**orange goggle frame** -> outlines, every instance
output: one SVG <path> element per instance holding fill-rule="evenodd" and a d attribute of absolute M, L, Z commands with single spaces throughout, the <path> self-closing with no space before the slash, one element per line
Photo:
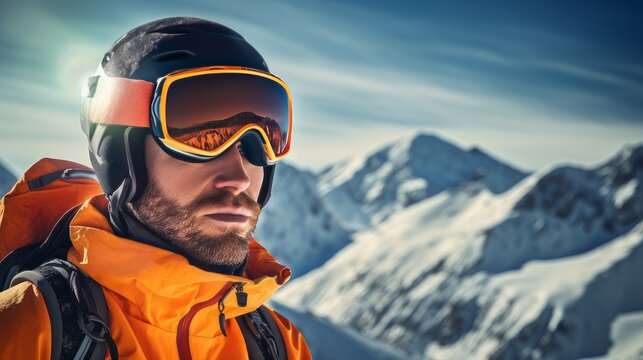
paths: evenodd
<path fill-rule="evenodd" d="M 86 110 L 91 123 L 151 128 L 153 133 L 168 150 L 199 160 L 208 160 L 217 157 L 248 132 L 254 132 L 261 138 L 268 164 L 272 164 L 286 156 L 290 148 L 292 129 L 292 102 L 289 88 L 281 79 L 267 72 L 239 66 L 207 66 L 173 72 L 157 80 L 156 84 L 148 81 L 98 75 L 88 78 L 82 95 L 90 101 Z"/>

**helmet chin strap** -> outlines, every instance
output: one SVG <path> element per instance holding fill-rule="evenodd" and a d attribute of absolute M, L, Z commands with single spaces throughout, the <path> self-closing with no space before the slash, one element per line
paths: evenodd
<path fill-rule="evenodd" d="M 110 220 L 116 229 L 123 235 L 128 234 L 127 224 L 123 217 L 123 212 L 127 211 L 126 206 L 131 201 L 140 194 L 138 187 L 143 187 L 142 180 L 146 177 L 142 176 L 137 177 L 136 172 L 136 167 L 132 150 L 134 137 L 132 133 L 134 128 L 129 127 L 123 133 L 123 142 L 125 150 L 125 157 L 127 162 L 128 176 L 125 177 L 119 187 L 108 197 L 109 201 L 108 212 L 109 210 Z M 138 136 L 141 143 L 139 149 L 142 145 L 142 141 L 141 136 Z"/>
<path fill-rule="evenodd" d="M 130 191 L 131 185 L 131 181 L 129 177 L 126 177 L 118 188 L 108 197 L 109 201 L 108 210 L 112 227 L 119 233 L 118 235 L 123 237 L 128 234 L 127 228 L 121 212 L 125 210 L 125 206 L 127 203 L 127 195 Z"/>

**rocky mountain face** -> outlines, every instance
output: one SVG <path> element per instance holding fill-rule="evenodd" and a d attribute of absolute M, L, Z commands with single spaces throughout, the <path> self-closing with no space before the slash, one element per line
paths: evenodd
<path fill-rule="evenodd" d="M 318 174 L 301 171 L 286 163 L 280 163 L 277 167 L 271 200 L 263 210 L 256 232 L 258 239 L 281 260 L 296 269 L 295 276 L 301 275 L 321 265 L 339 250 L 351 242 L 352 235 L 356 230 L 381 221 L 397 211 L 450 188 L 465 187 L 469 184 L 479 184 L 495 193 L 502 192 L 523 178 L 525 174 L 493 159 L 478 149 L 464 151 L 433 135 L 420 134 L 415 136 L 402 139 L 363 159 L 358 159 L 331 167 Z"/>
<path fill-rule="evenodd" d="M 297 277 L 321 265 L 339 250 L 351 242 L 352 234 L 338 223 L 320 197 L 315 187 L 315 179 L 313 174 L 298 169 L 285 162 L 280 162 L 277 166 L 274 178 L 271 198 L 266 206 L 262 210 L 256 230 L 255 235 L 258 241 L 270 251 L 276 258 L 293 269 L 293 276 Z"/>
<path fill-rule="evenodd" d="M 354 241 L 341 250 L 321 267 L 294 281 L 277 294 L 277 300 L 289 306 L 323 317 L 337 325 L 348 326 L 370 337 L 390 344 L 410 355 L 433 359 L 475 358 L 502 359 L 560 359 L 605 355 L 614 340 L 610 336 L 611 323 L 623 314 L 643 311 L 643 289 L 640 279 L 643 267 L 643 150 L 641 146 L 627 146 L 606 163 L 592 169 L 568 166 L 545 170 L 524 177 L 521 173 L 499 166 L 486 165 L 488 177 L 465 176 L 466 171 L 438 171 L 459 174 L 458 181 L 440 183 L 432 173 L 442 169 L 428 162 L 424 169 L 433 169 L 421 176 L 408 171 L 405 178 L 390 170 L 380 170 L 367 159 L 360 160 L 361 166 L 342 165 L 345 172 L 329 170 L 322 174 L 318 186 L 325 197 L 335 191 L 333 213 L 345 214 L 344 204 L 358 203 L 351 210 L 363 210 L 349 222 L 364 227 L 354 237 Z M 402 206 L 399 187 L 421 178 L 427 183 L 406 206 Z M 452 163 L 441 163 L 448 169 L 478 169 L 468 156 L 460 159 L 457 151 L 445 155 Z M 350 188 L 350 184 L 370 184 L 377 196 L 359 192 L 360 187 L 344 190 L 343 201 L 337 189 Z M 377 153 L 383 158 L 389 157 L 394 146 Z M 456 163 L 466 158 L 466 166 Z M 380 168 L 389 166 L 382 160 Z"/>
<path fill-rule="evenodd" d="M 400 140 L 370 155 L 345 161 L 326 169 L 319 175 L 318 188 L 324 202 L 333 208 L 337 218 L 349 229 L 360 230 L 366 229 L 384 220 L 396 212 L 445 190 L 472 182 L 483 183 L 492 193 L 501 193 L 525 177 L 527 174 L 498 161 L 476 148 L 466 151 L 436 136 L 428 134 L 417 134 Z"/>

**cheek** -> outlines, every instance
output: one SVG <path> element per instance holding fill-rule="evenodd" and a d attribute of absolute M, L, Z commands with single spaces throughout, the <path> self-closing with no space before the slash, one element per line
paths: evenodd
<path fill-rule="evenodd" d="M 178 204 L 185 205 L 183 202 L 186 198 L 186 196 L 179 196 L 184 194 L 179 194 L 179 189 L 183 189 L 190 188 L 183 182 L 186 177 L 176 176 L 172 175 L 177 172 L 169 167 L 165 167 L 160 164 L 162 166 L 154 167 L 148 166 L 148 187 L 152 186 L 158 191 L 162 198 L 174 201 Z"/>
<path fill-rule="evenodd" d="M 150 139 L 146 145 L 146 165 L 148 180 L 148 186 L 152 185 L 161 194 L 163 198 L 170 199 L 181 205 L 185 205 L 189 203 L 190 199 L 190 189 L 195 189 L 194 179 L 199 179 L 195 172 L 196 168 L 192 164 L 181 161 L 170 156 L 157 146 L 154 140 Z"/>

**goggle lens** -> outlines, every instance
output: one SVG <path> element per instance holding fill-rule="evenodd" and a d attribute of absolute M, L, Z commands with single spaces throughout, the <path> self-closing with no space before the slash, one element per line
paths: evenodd
<path fill-rule="evenodd" d="M 214 73 L 175 79 L 168 87 L 165 107 L 167 132 L 172 139 L 190 147 L 206 151 L 210 151 L 218 149 L 233 136 L 250 129 L 260 128 L 264 131 L 276 156 L 280 156 L 287 152 L 290 127 L 290 110 L 289 95 L 283 85 L 270 78 L 244 73 Z"/>

